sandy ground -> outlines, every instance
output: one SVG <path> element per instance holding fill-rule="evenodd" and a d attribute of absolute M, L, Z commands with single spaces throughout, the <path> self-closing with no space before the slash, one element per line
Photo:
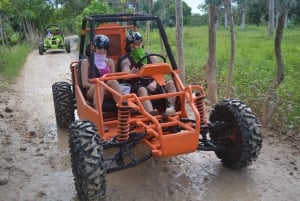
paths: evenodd
<path fill-rule="evenodd" d="M 68 146 L 68 130 L 57 129 L 55 120 L 51 86 L 55 81 L 65 81 L 70 79 L 69 64 L 78 58 L 78 53 L 76 49 L 76 41 L 73 37 L 71 53 L 52 51 L 40 56 L 37 49 L 30 53 L 17 82 L 12 85 L 1 86 L 0 105 L 0 201 L 73 201 L 77 200 L 70 164 L 70 158 Z M 217 201 L 249 201 L 260 200 L 267 201 L 280 200 L 299 201 L 300 197 L 300 143 L 294 143 L 286 136 L 276 137 L 280 134 L 269 132 L 264 132 L 263 148 L 257 161 L 247 168 L 240 171 L 234 171 L 224 167 L 214 153 L 208 152 L 199 152 L 170 158 L 158 159 L 151 159 L 137 167 L 107 175 L 108 201 L 158 201 L 162 200 L 183 201 L 198 201 L 202 200 Z"/>

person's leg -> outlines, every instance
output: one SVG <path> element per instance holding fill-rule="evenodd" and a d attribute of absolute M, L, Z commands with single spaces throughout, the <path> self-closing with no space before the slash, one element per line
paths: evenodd
<path fill-rule="evenodd" d="M 166 109 L 166 114 L 172 116 L 176 114 L 175 105 L 176 100 L 176 96 L 174 97 L 172 97 L 168 98 L 168 100 L 170 104 Z M 168 80 L 170 81 L 167 81 L 165 88 L 166 92 L 169 93 L 176 92 L 176 88 L 174 84 L 173 80 Z"/>
<path fill-rule="evenodd" d="M 142 103 L 144 107 L 144 109 L 148 112 L 154 111 L 153 110 L 153 108 L 152 104 L 150 100 L 144 100 Z M 144 96 L 148 96 L 148 92 L 146 88 L 144 87 L 139 87 L 137 91 L 137 95 L 141 97 Z"/>
<path fill-rule="evenodd" d="M 89 100 L 93 100 L 94 93 L 95 87 L 94 85 L 92 86 L 91 87 L 87 89 L 86 96 L 87 99 Z"/>
<path fill-rule="evenodd" d="M 107 83 L 107 85 L 111 87 L 111 88 L 115 90 L 121 94 L 121 91 L 119 83 L 115 80 L 109 80 Z M 112 95 L 115 102 L 118 103 L 119 99 L 119 97 L 115 95 Z"/>
<path fill-rule="evenodd" d="M 93 101 L 94 107 L 97 111 L 99 109 L 99 105 L 97 103 L 97 96 L 95 91 L 94 89 Z M 105 93 L 105 91 L 103 87 L 100 87 L 99 91 L 100 95 L 100 102 L 103 104 L 104 97 Z M 104 126 L 103 130 L 104 128 L 104 132 L 108 132 L 109 131 L 108 127 L 104 125 L 103 128 Z"/>
<path fill-rule="evenodd" d="M 93 98 L 93 99 L 94 108 L 97 110 L 99 109 L 99 105 L 97 103 L 97 96 L 95 92 L 95 88 L 93 91 L 94 91 Z M 99 91 L 100 95 L 100 102 L 103 103 L 105 91 L 103 87 L 100 87 Z"/>
<path fill-rule="evenodd" d="M 174 84 L 173 80 L 170 80 L 166 82 L 166 84 L 165 89 L 167 93 L 171 93 L 176 92 L 176 88 Z M 176 97 L 171 97 L 167 99 L 169 100 L 167 101 L 169 101 L 171 105 L 175 105 Z"/>

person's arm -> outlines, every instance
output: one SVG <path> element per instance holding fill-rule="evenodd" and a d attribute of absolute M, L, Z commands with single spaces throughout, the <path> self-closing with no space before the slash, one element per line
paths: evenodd
<path fill-rule="evenodd" d="M 124 72 L 131 73 L 130 67 L 130 63 L 128 59 L 123 59 L 121 62 L 121 71 Z"/>
<path fill-rule="evenodd" d="M 157 83 L 154 79 L 152 82 L 147 85 L 147 87 L 151 92 L 152 90 L 152 92 L 156 90 L 157 86 Z M 152 64 L 158 63 L 158 59 L 157 56 L 151 56 L 150 59 L 151 63 L 154 63 Z"/>
<path fill-rule="evenodd" d="M 116 72 L 116 68 L 115 63 L 113 59 L 109 58 L 108 60 L 108 64 L 110 67 L 113 73 Z"/>
<path fill-rule="evenodd" d="M 89 63 L 88 59 L 84 59 L 82 62 L 81 67 L 81 74 L 82 84 L 84 88 L 89 88 L 93 85 L 92 84 L 88 82 L 89 67 Z"/>
<path fill-rule="evenodd" d="M 154 63 L 158 63 L 158 59 L 157 56 L 150 56 L 150 59 L 151 63 L 156 64 Z"/>
<path fill-rule="evenodd" d="M 131 74 L 135 74 L 137 73 L 139 69 L 138 69 L 134 67 L 131 68 L 131 64 L 128 58 L 125 59 L 121 61 L 121 66 L 122 72 L 126 72 Z"/>

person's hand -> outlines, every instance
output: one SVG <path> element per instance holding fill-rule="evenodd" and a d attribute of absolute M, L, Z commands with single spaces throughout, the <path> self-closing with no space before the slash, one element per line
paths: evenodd
<path fill-rule="evenodd" d="M 154 92 L 157 86 L 157 84 L 155 80 L 153 80 L 149 85 L 148 83 L 147 88 L 152 92 Z"/>
<path fill-rule="evenodd" d="M 139 70 L 138 68 L 133 67 L 130 71 L 131 74 L 137 74 Z"/>

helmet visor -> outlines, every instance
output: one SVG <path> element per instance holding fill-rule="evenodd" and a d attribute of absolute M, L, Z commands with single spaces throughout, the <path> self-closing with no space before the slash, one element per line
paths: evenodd
<path fill-rule="evenodd" d="M 101 44 L 97 43 L 96 44 L 96 48 L 99 49 L 103 49 L 108 50 L 109 46 L 108 48 L 108 44 L 100 43 Z"/>

